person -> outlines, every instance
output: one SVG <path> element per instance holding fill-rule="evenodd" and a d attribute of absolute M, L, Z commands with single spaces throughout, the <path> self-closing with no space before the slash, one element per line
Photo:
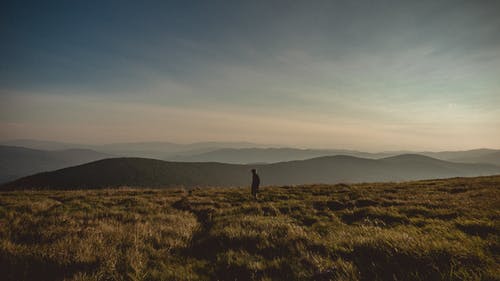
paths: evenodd
<path fill-rule="evenodd" d="M 252 174 L 252 179 L 251 192 L 255 199 L 257 199 L 257 195 L 260 183 L 260 179 L 258 174 L 257 173 L 256 169 L 253 169 L 251 170 Z"/>

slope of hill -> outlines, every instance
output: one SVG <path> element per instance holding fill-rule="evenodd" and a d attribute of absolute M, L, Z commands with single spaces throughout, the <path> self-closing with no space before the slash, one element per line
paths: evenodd
<path fill-rule="evenodd" d="M 153 187 L 166 186 L 182 186 L 211 185 L 216 186 L 241 185 L 245 183 L 244 177 L 248 172 L 245 166 L 217 163 L 184 163 L 168 162 L 159 160 L 143 158 L 112 158 L 97 161 L 77 166 L 54 171 L 42 173 L 20 179 L 6 185 L 9 186 L 36 186 L 62 188 L 90 188 L 110 186 L 110 187 L 123 186 L 149 186 Z"/>
<path fill-rule="evenodd" d="M 266 187 L 261 190 L 258 200 L 251 198 L 248 188 L 214 188 L 186 190 L 176 189 L 119 189 L 63 191 L 0 192 L 0 277 L 6 281 L 33 280 L 45 281 L 60 280 L 72 281 L 95 280 L 181 280 L 202 281 L 209 280 L 232 281 L 237 280 L 274 281 L 305 280 L 369 281 L 378 280 L 431 281 L 499 280 L 500 272 L 499 248 L 500 224 L 497 219 L 500 208 L 500 176 L 490 177 L 444 179 L 413 182 Z"/>
<path fill-rule="evenodd" d="M 49 171 L 62 168 L 81 164 L 97 160 L 111 157 L 111 155 L 84 149 L 72 149 L 53 151 L 48 151 L 32 149 L 22 147 L 4 146 L 0 146 L 0 183 L 24 176 L 45 171 Z"/>
<path fill-rule="evenodd" d="M 265 166 L 261 169 L 270 180 L 272 184 L 292 184 L 323 183 L 354 182 L 383 181 L 394 181 L 452 177 L 461 176 L 469 176 L 488 175 L 500 173 L 500 167 L 486 164 L 468 164 L 448 162 L 420 155 L 401 155 L 393 157 L 380 159 L 368 159 L 349 156 L 335 156 L 321 157 L 308 160 L 284 162 L 277 163 Z"/>
<path fill-rule="evenodd" d="M 258 168 L 264 185 L 281 185 L 319 183 L 386 181 L 467 176 L 490 175 L 500 173 L 500 168 L 496 166 L 483 164 L 465 164 L 448 162 L 418 155 L 402 155 L 378 160 L 372 159 L 358 158 L 350 156 L 336 156 L 322 157 L 306 160 L 283 162 L 271 164 L 246 165 L 215 163 L 170 162 L 143 158 L 119 158 L 107 159 L 55 171 L 42 173 L 26 177 L 4 185 L 3 188 L 59 188 L 63 189 L 94 188 L 125 186 L 147 187 L 198 186 L 243 186 L 248 185 L 250 168 Z"/>
<path fill-rule="evenodd" d="M 494 165 L 488 164 L 464 163 L 459 163 L 446 161 L 433 158 L 416 154 L 407 154 L 380 159 L 380 162 L 390 163 L 393 167 L 394 175 L 401 180 L 411 179 L 434 178 L 453 177 L 457 175 L 469 176 L 484 175 L 488 174 L 488 171 L 498 171 L 500 167 Z"/>

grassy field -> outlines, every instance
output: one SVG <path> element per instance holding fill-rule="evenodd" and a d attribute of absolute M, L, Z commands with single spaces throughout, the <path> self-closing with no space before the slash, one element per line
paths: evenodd
<path fill-rule="evenodd" d="M 5 280 L 371 280 L 500 280 L 500 177 L 488 177 L 393 183 L 318 185 L 263 188 L 258 201 L 251 200 L 248 189 L 233 188 L 194 189 L 190 191 L 179 189 L 116 189 L 77 191 L 30 191 L 0 192 L 0 279 Z"/>

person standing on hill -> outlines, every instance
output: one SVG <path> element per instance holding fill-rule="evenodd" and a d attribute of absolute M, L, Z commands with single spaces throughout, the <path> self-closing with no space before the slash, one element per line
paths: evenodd
<path fill-rule="evenodd" d="M 260 184 L 260 178 L 258 174 L 257 173 L 256 169 L 253 169 L 251 170 L 252 174 L 252 179 L 251 192 L 255 199 L 257 199 L 257 195 Z"/>

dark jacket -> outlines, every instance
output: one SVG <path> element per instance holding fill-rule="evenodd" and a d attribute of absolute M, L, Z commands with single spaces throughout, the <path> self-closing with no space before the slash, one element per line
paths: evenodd
<path fill-rule="evenodd" d="M 259 174 L 254 173 L 252 176 L 252 189 L 258 189 L 258 188 L 260 184 L 260 179 L 258 175 Z"/>

